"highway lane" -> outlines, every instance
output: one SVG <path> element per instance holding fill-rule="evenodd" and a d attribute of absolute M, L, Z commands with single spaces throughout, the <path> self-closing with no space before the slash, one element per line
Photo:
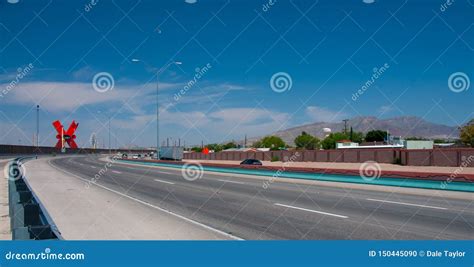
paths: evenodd
<path fill-rule="evenodd" d="M 472 207 L 473 198 L 465 200 L 444 198 L 434 195 L 413 195 L 367 190 L 340 188 L 336 186 L 323 186 L 297 183 L 275 182 L 267 189 L 262 189 L 262 179 L 251 179 L 229 174 L 214 174 L 206 172 L 200 180 L 188 181 L 183 178 L 179 169 L 155 168 L 114 163 L 108 170 L 104 172 L 105 162 L 101 161 L 95 156 L 82 156 L 58 158 L 50 161 L 52 165 L 90 180 L 99 173 L 103 173 L 96 182 L 112 189 L 245 239 L 473 239 L 474 215 Z"/>

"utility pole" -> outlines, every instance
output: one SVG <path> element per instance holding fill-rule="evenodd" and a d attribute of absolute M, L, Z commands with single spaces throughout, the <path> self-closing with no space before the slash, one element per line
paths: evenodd
<path fill-rule="evenodd" d="M 245 135 L 244 142 L 244 146 L 242 147 L 246 148 L 247 142 L 247 135 Z"/>
<path fill-rule="evenodd" d="M 344 124 L 344 133 L 347 134 L 347 122 L 350 120 L 346 119 L 345 119 L 343 120 Z"/>

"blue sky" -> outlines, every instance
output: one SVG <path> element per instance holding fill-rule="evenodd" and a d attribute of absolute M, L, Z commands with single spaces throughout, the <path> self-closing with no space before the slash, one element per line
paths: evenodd
<path fill-rule="evenodd" d="M 359 1 L 198 1 L 192 4 L 181 1 L 63 1 L 21 0 L 17 3 L 0 0 L 0 90 L 0 143 L 30 143 L 35 129 L 35 103 L 41 104 L 41 145 L 54 145 L 55 133 L 50 123 L 57 118 L 67 124 L 73 119 L 79 122 L 78 143 L 87 147 L 92 132 L 96 133 L 100 142 L 107 142 L 107 119 L 112 116 L 112 144 L 146 146 L 155 144 L 155 72 L 172 61 L 182 61 L 181 65 L 171 65 L 160 74 L 160 137 L 180 138 L 190 144 L 239 140 L 245 135 L 258 136 L 301 124 L 323 121 L 334 121 L 357 116 L 376 116 L 382 118 L 411 115 L 418 116 L 439 124 L 459 125 L 473 117 L 474 91 L 471 86 L 454 93 L 448 85 L 449 76 L 459 72 L 472 79 L 474 63 L 474 27 L 473 23 L 474 1 L 456 1 L 449 5 L 444 1 L 376 1 L 370 4 Z M 271 76 L 282 72 L 291 78 L 291 88 L 278 92 L 271 87 Z M 114 82 L 113 88 L 100 92 L 94 89 L 94 77 L 103 72 L 110 74 Z M 365 85 L 363 94 L 354 99 L 353 95 Z M 175 100 L 175 94 L 186 87 L 185 93 Z M 142 62 L 131 62 L 136 57 Z M 202 74 L 196 79 L 196 70 Z M 374 78 L 374 69 L 379 75 Z"/>

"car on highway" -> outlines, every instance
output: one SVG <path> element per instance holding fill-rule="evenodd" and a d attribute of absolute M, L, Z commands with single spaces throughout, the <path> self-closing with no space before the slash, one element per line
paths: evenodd
<path fill-rule="evenodd" d="M 132 154 L 132 159 L 139 159 L 140 157 L 140 155 L 138 154 L 134 154 L 133 156 Z"/>
<path fill-rule="evenodd" d="M 260 160 L 254 159 L 246 159 L 239 164 L 241 165 L 257 165 L 262 166 L 262 162 Z"/>

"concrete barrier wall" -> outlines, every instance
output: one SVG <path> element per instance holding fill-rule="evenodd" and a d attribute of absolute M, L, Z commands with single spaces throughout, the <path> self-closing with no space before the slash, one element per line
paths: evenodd
<path fill-rule="evenodd" d="M 3 154 L 50 154 L 54 153 L 58 154 L 61 153 L 60 149 L 53 147 L 37 147 L 31 146 L 9 145 L 0 145 L 0 155 Z M 67 148 L 65 153 L 75 154 L 79 154 L 86 153 L 84 154 L 97 153 L 109 153 L 109 149 L 99 149 L 83 148 L 73 149 Z M 140 153 L 148 153 L 154 150 L 139 150 L 121 149 L 115 150 L 117 149 L 111 149 L 110 152 L 115 153 L 119 152 Z"/>
<path fill-rule="evenodd" d="M 444 166 L 457 167 L 461 166 L 466 167 L 474 167 L 474 149 L 470 148 L 460 148 L 456 149 L 444 149 L 422 150 L 404 150 L 400 151 L 401 162 L 403 165 L 418 166 Z"/>
<path fill-rule="evenodd" d="M 395 163 L 399 160 L 402 165 L 419 166 L 457 166 L 474 167 L 474 148 L 454 148 L 452 149 L 433 149 L 417 150 L 395 149 L 349 149 L 325 150 L 278 151 L 260 152 L 219 152 L 206 155 L 202 153 L 193 152 L 184 154 L 184 159 L 195 159 L 230 160 L 241 161 L 248 158 L 253 158 L 266 161 L 270 161 L 273 158 L 278 158 L 279 161 L 314 162 L 333 162 L 362 163 L 368 161 L 375 161 L 381 163 Z M 297 151 L 298 156 L 294 156 Z"/>

